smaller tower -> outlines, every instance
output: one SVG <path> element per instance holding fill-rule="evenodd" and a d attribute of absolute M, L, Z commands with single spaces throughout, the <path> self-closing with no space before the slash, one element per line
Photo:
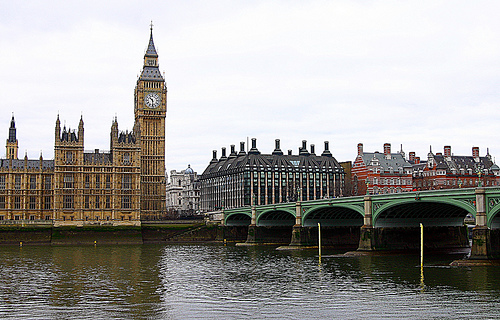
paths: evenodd
<path fill-rule="evenodd" d="M 16 130 L 14 116 L 13 114 L 12 117 L 9 130 L 9 136 L 6 142 L 6 155 L 7 159 L 18 159 L 18 141 L 16 137 Z"/>

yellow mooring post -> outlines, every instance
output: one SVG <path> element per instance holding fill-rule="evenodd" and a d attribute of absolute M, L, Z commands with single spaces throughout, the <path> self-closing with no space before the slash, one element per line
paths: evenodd
<path fill-rule="evenodd" d="M 421 244 L 420 242 L 421 246 L 421 267 L 423 267 L 423 262 L 424 260 L 423 261 L 424 244 L 424 232 L 423 234 L 424 230 L 422 222 L 421 224 L 420 222 L 421 238 L 420 236 Z"/>
<path fill-rule="evenodd" d="M 318 223 L 318 243 L 319 257 L 321 260 L 321 226 L 319 222 Z"/>
<path fill-rule="evenodd" d="M 421 262 L 420 267 L 421 273 L 421 277 L 420 281 L 421 285 L 421 290 L 424 291 L 425 287 L 424 279 L 423 262 L 423 253 L 424 247 L 423 234 L 423 225 L 424 224 L 420 223 L 421 237 Z"/>

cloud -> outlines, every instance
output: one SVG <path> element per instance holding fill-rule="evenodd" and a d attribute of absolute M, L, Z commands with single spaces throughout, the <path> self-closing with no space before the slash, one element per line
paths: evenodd
<path fill-rule="evenodd" d="M 76 128 L 82 114 L 85 122 L 85 149 L 108 149 L 111 120 L 117 114 L 120 130 L 133 129 L 133 91 L 149 36 L 149 22 L 153 19 L 155 43 L 160 56 L 160 69 L 165 72 L 168 89 L 167 138 L 167 170 L 182 170 L 189 164 L 201 173 L 212 157 L 212 152 L 256 136 L 260 151 L 268 153 L 274 149 L 274 138 L 280 138 L 283 151 L 291 148 L 295 154 L 303 139 L 323 150 L 323 141 L 329 140 L 332 153 L 340 161 L 354 160 L 357 142 L 363 142 L 367 151 L 381 150 L 386 141 L 424 157 L 432 144 L 435 151 L 450 143 L 455 154 L 469 154 L 472 146 L 480 146 L 483 153 L 489 146 L 491 155 L 500 154 L 500 144 L 495 137 L 498 120 L 500 69 L 500 23 L 496 14 L 500 6 L 497 2 L 481 1 L 452 5 L 445 1 L 400 2 L 396 1 L 272 1 L 212 1 L 154 2 L 151 9 L 138 2 L 103 3 L 95 1 L 38 3 L 29 1 L 22 4 L 6 4 L 0 15 L 0 82 L 1 109 L 0 126 L 7 133 L 11 113 L 15 112 L 20 150 L 37 158 L 41 149 L 47 158 L 53 157 L 53 128 L 58 112 L 69 127 Z"/>

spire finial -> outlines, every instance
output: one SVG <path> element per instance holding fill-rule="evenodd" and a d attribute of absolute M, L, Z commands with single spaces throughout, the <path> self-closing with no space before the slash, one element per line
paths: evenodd
<path fill-rule="evenodd" d="M 153 23 L 151 19 L 150 28 L 151 33 L 153 28 Z"/>

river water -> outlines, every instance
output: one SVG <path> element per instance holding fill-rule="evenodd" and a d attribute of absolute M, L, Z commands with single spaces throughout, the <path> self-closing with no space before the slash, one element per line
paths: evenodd
<path fill-rule="evenodd" d="M 53 246 L 0 247 L 0 319 L 282 319 L 500 319 L 500 267 L 446 267 L 447 264 L 463 255 L 438 254 L 426 256 L 422 282 L 419 255 L 388 255 L 347 257 L 323 250 L 323 256 L 320 263 L 316 251 L 278 251 L 271 247 L 243 247 L 212 245 L 140 245 L 136 246 Z"/>

